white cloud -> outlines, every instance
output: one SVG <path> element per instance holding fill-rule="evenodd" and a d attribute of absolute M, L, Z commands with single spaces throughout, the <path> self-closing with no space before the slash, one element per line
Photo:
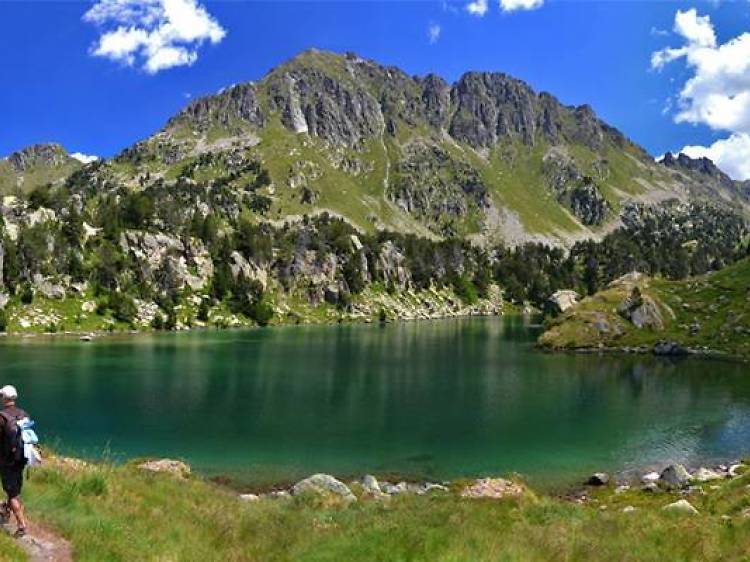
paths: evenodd
<path fill-rule="evenodd" d="M 83 164 L 87 164 L 95 161 L 99 159 L 99 157 L 94 155 L 88 155 L 80 152 L 76 152 L 69 155 L 73 158 L 83 163 Z"/>
<path fill-rule="evenodd" d="M 428 38 L 430 44 L 435 44 L 440 38 L 442 31 L 441 25 L 435 23 L 431 23 L 428 28 Z"/>
<path fill-rule="evenodd" d="M 734 178 L 745 178 L 746 166 L 740 162 L 750 156 L 747 142 L 750 131 L 750 33 L 744 33 L 722 44 L 718 43 L 714 27 L 709 16 L 700 16 L 694 8 L 686 11 L 677 10 L 673 31 L 683 39 L 683 46 L 666 48 L 652 53 L 651 64 L 653 69 L 660 70 L 673 61 L 683 60 L 692 74 L 683 85 L 676 99 L 675 121 L 696 124 L 704 124 L 715 130 L 729 132 L 730 136 L 707 147 L 685 147 L 695 154 L 701 153 L 716 160 L 717 165 Z"/>
<path fill-rule="evenodd" d="M 487 12 L 489 7 L 488 4 L 488 0 L 474 0 L 466 5 L 466 10 L 471 14 L 479 17 L 483 17 Z"/>
<path fill-rule="evenodd" d="M 544 4 L 544 0 L 500 0 L 500 6 L 503 11 L 508 12 L 519 10 L 533 10 L 539 8 Z"/>
<path fill-rule="evenodd" d="M 743 133 L 736 133 L 725 139 L 718 140 L 710 146 L 686 146 L 680 151 L 693 158 L 708 157 L 722 170 L 735 180 L 750 180 L 750 135 Z"/>
<path fill-rule="evenodd" d="M 100 0 L 83 15 L 83 20 L 94 24 L 102 30 L 102 34 L 92 47 L 91 54 L 102 57 L 130 66 L 138 65 L 151 74 L 173 67 L 192 64 L 197 60 L 199 47 L 205 43 L 218 44 L 227 33 L 216 20 L 195 0 Z"/>

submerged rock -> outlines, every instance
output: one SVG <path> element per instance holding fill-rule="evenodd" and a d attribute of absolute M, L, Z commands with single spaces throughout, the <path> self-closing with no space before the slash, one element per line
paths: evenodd
<path fill-rule="evenodd" d="M 332 494 L 340 497 L 347 502 L 355 502 L 356 498 L 349 487 L 331 475 L 323 474 L 315 474 L 295 484 L 291 492 L 293 496 L 307 493 L 324 494 Z"/>
<path fill-rule="evenodd" d="M 667 505 L 662 508 L 665 511 L 688 515 L 698 515 L 699 513 L 697 509 L 693 506 L 685 499 L 682 499 Z"/>

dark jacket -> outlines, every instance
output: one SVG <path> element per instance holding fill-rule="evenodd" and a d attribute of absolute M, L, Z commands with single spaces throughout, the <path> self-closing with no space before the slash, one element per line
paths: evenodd
<path fill-rule="evenodd" d="M 11 466 L 19 464 L 24 464 L 25 460 L 23 455 L 23 451 L 20 451 L 20 461 L 16 449 L 17 445 L 16 438 L 17 426 L 15 422 L 29 416 L 24 410 L 15 406 L 11 406 L 3 409 L 0 413 L 0 466 Z"/>

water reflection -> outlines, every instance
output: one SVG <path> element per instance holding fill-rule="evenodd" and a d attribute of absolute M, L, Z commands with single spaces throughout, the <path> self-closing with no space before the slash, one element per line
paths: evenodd
<path fill-rule="evenodd" d="M 229 473 L 252 482 L 292 478 L 317 470 L 339 473 L 398 472 L 439 478 L 519 471 L 542 483 L 558 483 L 596 469 L 614 469 L 663 461 L 739 455 L 750 449 L 750 382 L 744 365 L 694 360 L 673 361 L 640 356 L 549 355 L 532 350 L 536 331 L 517 319 L 473 319 L 374 326 L 302 327 L 246 331 L 169 334 L 98 340 L 90 345 L 71 341 L 0 343 L 0 382 L 17 384 L 42 429 L 78 453 L 96 453 L 108 444 L 123 455 L 172 455 L 184 457 L 207 471 Z"/>

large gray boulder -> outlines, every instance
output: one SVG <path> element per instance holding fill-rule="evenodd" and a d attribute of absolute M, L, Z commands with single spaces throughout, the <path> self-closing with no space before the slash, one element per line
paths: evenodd
<path fill-rule="evenodd" d="M 56 282 L 49 278 L 46 278 L 39 274 L 35 274 L 33 277 L 33 283 L 35 291 L 49 299 L 64 299 L 66 295 L 66 289 L 64 285 Z"/>
<path fill-rule="evenodd" d="M 576 305 L 580 297 L 576 291 L 570 290 L 558 290 L 549 297 L 549 306 L 556 312 L 564 312 Z"/>
<path fill-rule="evenodd" d="M 687 486 L 691 479 L 690 474 L 684 466 L 680 464 L 671 464 L 664 469 L 660 475 L 659 482 L 664 486 L 668 488 L 681 488 Z"/>
<path fill-rule="evenodd" d="M 647 295 L 643 295 L 637 285 L 618 307 L 618 313 L 629 321 L 639 329 L 648 328 L 659 330 L 664 329 L 664 321 L 658 306 L 654 300 Z"/>
<path fill-rule="evenodd" d="M 356 498 L 349 487 L 331 475 L 323 474 L 315 474 L 295 484 L 292 490 L 292 495 L 296 496 L 307 493 L 328 495 L 329 494 L 337 496 L 347 502 L 355 502 Z"/>

